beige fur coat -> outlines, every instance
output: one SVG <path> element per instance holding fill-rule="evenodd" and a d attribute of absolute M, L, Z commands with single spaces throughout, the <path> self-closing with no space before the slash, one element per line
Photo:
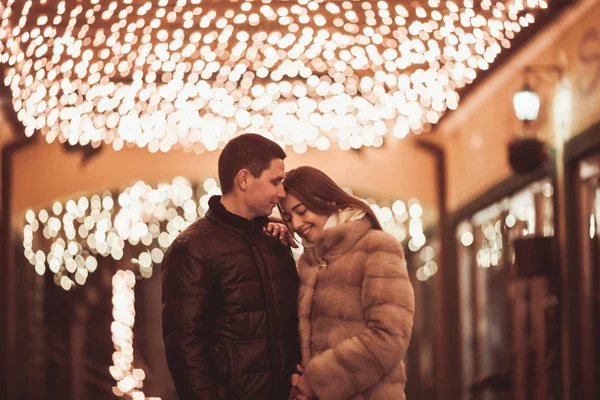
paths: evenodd
<path fill-rule="evenodd" d="M 407 273 L 402 246 L 391 235 L 373 228 L 371 221 L 367 217 L 325 230 L 315 242 L 313 247 L 305 250 L 298 263 L 301 285 L 299 293 L 299 326 L 304 376 L 319 400 L 405 400 L 406 375 L 403 360 L 409 343 L 413 324 L 414 302 L 414 293 Z"/>

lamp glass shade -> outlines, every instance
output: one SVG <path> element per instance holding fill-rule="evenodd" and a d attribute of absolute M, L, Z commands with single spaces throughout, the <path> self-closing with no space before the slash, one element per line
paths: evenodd
<path fill-rule="evenodd" d="M 524 88 L 514 94 L 513 99 L 513 105 L 517 118 L 522 121 L 533 121 L 537 119 L 540 107 L 540 100 L 539 95 L 528 86 L 526 85 Z"/>

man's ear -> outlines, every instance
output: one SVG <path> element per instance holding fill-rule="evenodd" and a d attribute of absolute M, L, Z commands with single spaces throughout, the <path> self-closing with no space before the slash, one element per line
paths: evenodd
<path fill-rule="evenodd" d="M 249 170 L 245 169 L 241 169 L 237 174 L 235 180 L 236 185 L 243 191 L 246 191 L 248 188 L 250 176 L 251 176 Z"/>

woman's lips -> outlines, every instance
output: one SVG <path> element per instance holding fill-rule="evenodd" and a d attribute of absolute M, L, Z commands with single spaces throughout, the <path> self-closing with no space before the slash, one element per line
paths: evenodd
<path fill-rule="evenodd" d="M 307 233 L 311 231 L 312 227 L 313 226 L 309 226 L 309 227 L 303 229 L 298 232 L 300 236 L 306 237 Z"/>

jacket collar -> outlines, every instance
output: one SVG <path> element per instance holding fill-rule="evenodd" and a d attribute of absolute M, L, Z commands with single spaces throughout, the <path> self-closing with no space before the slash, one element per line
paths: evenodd
<path fill-rule="evenodd" d="M 349 221 L 338 226 L 325 230 L 318 236 L 313 244 L 305 249 L 305 255 L 311 263 L 317 263 L 325 257 L 336 257 L 348 251 L 368 230 L 374 227 L 369 217 L 366 216 L 358 220 Z"/>
<path fill-rule="evenodd" d="M 221 196 L 215 195 L 209 199 L 209 209 L 206 215 L 209 218 L 220 224 L 243 233 L 251 234 L 252 233 L 261 233 L 268 222 L 268 218 L 263 216 L 257 217 L 251 220 L 245 218 L 230 212 L 225 208 L 221 202 Z"/>

